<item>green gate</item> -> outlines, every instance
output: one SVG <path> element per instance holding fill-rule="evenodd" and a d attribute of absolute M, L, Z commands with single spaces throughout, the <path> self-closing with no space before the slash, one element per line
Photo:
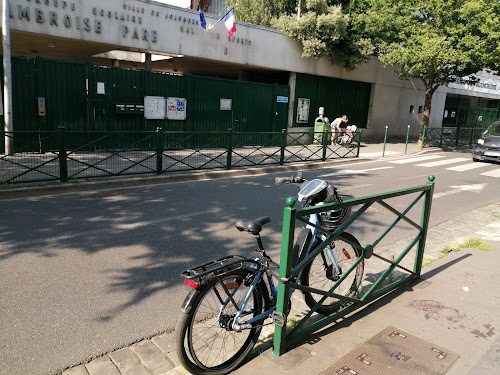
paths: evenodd
<path fill-rule="evenodd" d="M 295 102 L 300 98 L 310 99 L 308 123 L 297 123 L 297 104 L 293 110 L 293 127 L 307 126 L 314 127 L 314 121 L 318 114 L 319 107 L 324 107 L 325 115 L 331 121 L 345 113 L 349 118 L 349 125 L 355 125 L 359 128 L 366 128 L 370 101 L 371 89 L 371 84 L 363 82 L 351 81 L 333 78 L 303 74 L 297 74 L 295 94 Z"/>
<path fill-rule="evenodd" d="M 266 84 L 196 76 L 188 74 L 184 75 L 81 63 L 51 60 L 40 58 L 33 59 L 13 57 L 12 62 L 14 131 L 54 131 L 63 125 L 67 131 L 155 131 L 158 127 L 166 131 L 196 132 L 201 133 L 232 130 L 236 132 L 279 132 L 287 127 L 288 101 L 278 102 L 278 96 L 289 98 L 289 87 L 275 84 Z M 186 120 L 152 120 L 144 118 L 144 96 L 186 98 Z M 182 141 L 171 138 L 170 143 L 180 148 L 200 146 L 204 144 L 203 139 L 191 137 Z M 14 148 L 26 150 L 25 145 L 34 143 L 18 133 Z M 269 144 L 271 138 L 267 134 L 247 140 L 252 144 Z M 46 116 L 38 114 L 38 98 L 45 98 Z M 43 152 L 50 146 L 36 143 L 31 152 Z M 229 102 L 230 106 L 220 106 Z"/>

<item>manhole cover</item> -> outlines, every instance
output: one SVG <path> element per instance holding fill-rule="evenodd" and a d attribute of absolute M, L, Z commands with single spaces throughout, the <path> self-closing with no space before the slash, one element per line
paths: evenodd
<path fill-rule="evenodd" d="M 390 326 L 346 355 L 323 371 L 320 375 L 387 375 L 391 374 L 432 375 L 444 374 L 460 355 L 396 328 Z"/>

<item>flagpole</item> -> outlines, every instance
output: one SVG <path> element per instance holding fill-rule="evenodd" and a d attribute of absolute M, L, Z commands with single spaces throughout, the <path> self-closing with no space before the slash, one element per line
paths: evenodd
<path fill-rule="evenodd" d="M 217 20 L 215 24 L 211 25 L 208 26 L 209 30 L 211 29 L 221 20 L 234 9 L 234 7 L 232 8 L 228 11 L 225 13 L 227 14 L 225 14 Z"/>

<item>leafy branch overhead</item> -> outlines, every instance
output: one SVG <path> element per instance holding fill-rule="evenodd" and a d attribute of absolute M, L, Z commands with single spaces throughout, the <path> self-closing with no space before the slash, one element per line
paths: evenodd
<path fill-rule="evenodd" d="M 350 16 L 347 12 L 349 1 L 305 0 L 233 0 L 228 2 L 228 6 L 235 6 L 237 19 L 246 22 L 274 28 L 284 31 L 289 36 L 301 43 L 303 52 L 302 56 L 306 58 L 327 58 L 333 63 L 352 70 L 359 64 L 366 61 L 373 51 L 368 40 L 357 38 L 350 28 Z"/>
<path fill-rule="evenodd" d="M 380 61 L 389 66 L 398 66 L 397 72 L 401 79 L 418 78 L 426 82 L 432 81 L 433 92 L 438 86 L 451 82 L 457 77 L 463 77 L 477 72 L 485 68 L 498 69 L 500 56 L 500 3 L 495 0 L 408 0 L 404 1 L 392 0 L 357 0 L 353 27 L 361 34 L 372 41 Z"/>

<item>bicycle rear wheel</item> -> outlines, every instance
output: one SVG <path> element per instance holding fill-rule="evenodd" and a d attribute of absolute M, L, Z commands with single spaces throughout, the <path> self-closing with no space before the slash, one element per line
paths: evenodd
<path fill-rule="evenodd" d="M 349 243 L 350 242 L 359 246 L 359 243 L 355 237 L 348 233 L 343 232 L 331 245 L 333 256 L 341 272 L 336 272 L 331 260 L 328 255 L 326 249 L 317 255 L 309 265 L 304 268 L 303 274 L 301 280 L 301 284 L 317 289 L 325 291 L 329 291 L 333 286 L 353 265 L 361 255 L 361 251 Z M 360 287 L 363 275 L 364 267 L 364 259 L 357 266 L 332 293 L 352 297 L 356 294 Z M 320 314 L 328 315 L 338 310 L 343 303 L 340 299 L 328 296 L 316 310 Z M 304 292 L 305 302 L 311 309 L 324 297 L 321 294 L 308 292 Z"/>
<path fill-rule="evenodd" d="M 218 375 L 226 374 L 238 367 L 252 349 L 260 334 L 262 321 L 253 324 L 252 328 L 235 331 L 230 328 L 235 315 L 249 292 L 249 288 L 255 274 L 249 271 L 241 270 L 236 270 L 223 276 L 220 280 L 214 279 L 207 284 L 194 299 L 191 310 L 187 314 L 183 313 L 177 323 L 176 332 L 176 346 L 178 358 L 184 367 L 194 374 L 207 373 Z M 250 295 L 245 308 L 245 315 L 241 317 L 240 321 L 247 320 L 261 313 L 263 308 L 263 291 L 260 282 L 251 295 Z M 229 300 L 228 293 L 232 295 L 233 302 Z"/>

